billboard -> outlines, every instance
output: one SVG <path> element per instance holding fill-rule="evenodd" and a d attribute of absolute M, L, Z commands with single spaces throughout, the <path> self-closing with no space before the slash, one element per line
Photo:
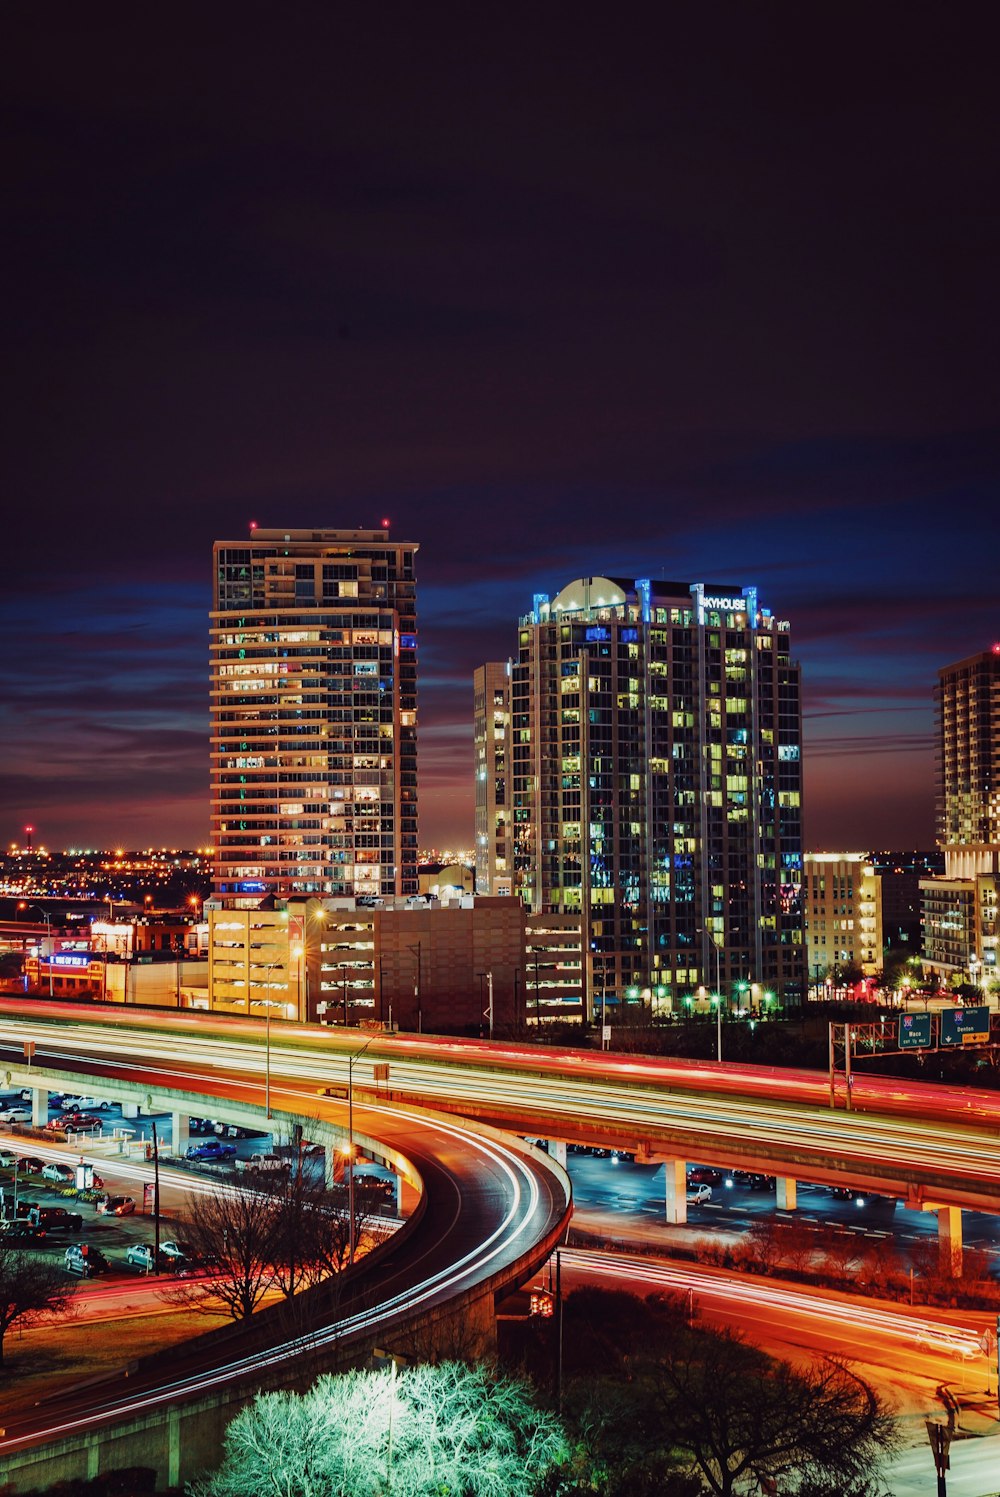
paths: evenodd
<path fill-rule="evenodd" d="M 906 1013 L 900 1015 L 898 1023 L 898 1044 L 900 1049 L 919 1048 L 926 1048 L 931 1046 L 931 1014 L 925 1013 Z"/>
<path fill-rule="evenodd" d="M 940 1046 L 954 1046 L 976 1044 L 984 1044 L 989 1041 L 990 1011 L 988 1007 L 942 1009 L 940 1019 Z"/>

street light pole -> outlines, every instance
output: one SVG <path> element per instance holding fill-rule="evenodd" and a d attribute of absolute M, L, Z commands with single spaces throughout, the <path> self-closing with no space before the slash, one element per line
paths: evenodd
<path fill-rule="evenodd" d="M 378 1037 L 373 1034 L 362 1047 L 348 1056 L 348 1193 L 349 1227 L 348 1260 L 349 1266 L 353 1266 L 355 1253 L 354 1155 L 353 1116 L 353 1064 Z"/>
<path fill-rule="evenodd" d="M 702 931 L 707 936 L 715 951 L 716 967 L 716 996 L 717 1018 L 717 1061 L 721 1063 L 722 1059 L 722 1001 L 720 967 L 720 949 L 712 932 L 707 928 L 702 927 Z"/>
<path fill-rule="evenodd" d="M 266 979 L 266 986 L 268 997 L 262 1000 L 250 998 L 250 1005 L 265 1006 L 265 1108 L 266 1118 L 270 1119 L 272 1115 L 270 1099 L 270 1015 L 272 1006 L 275 1006 L 270 998 L 271 982 L 271 974 L 274 968 L 283 964 L 279 961 L 275 961 L 265 965 Z"/>
<path fill-rule="evenodd" d="M 32 906 L 41 913 L 46 923 L 47 931 L 48 957 L 49 993 L 50 999 L 54 996 L 53 973 L 53 954 L 51 931 L 51 919 L 47 911 L 39 906 Z"/>

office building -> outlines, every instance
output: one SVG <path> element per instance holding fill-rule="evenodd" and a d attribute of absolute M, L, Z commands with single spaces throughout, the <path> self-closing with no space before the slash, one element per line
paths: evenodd
<path fill-rule="evenodd" d="M 487 662 L 474 672 L 475 833 L 475 870 L 477 891 L 485 894 L 510 895 L 512 890 L 511 831 L 511 775 L 510 694 L 512 662 Z"/>
<path fill-rule="evenodd" d="M 805 918 L 807 964 L 811 989 L 816 996 L 823 992 L 827 981 L 839 986 L 845 968 L 857 969 L 863 977 L 873 977 L 881 970 L 883 953 L 881 902 L 881 879 L 868 857 L 861 853 L 806 853 L 804 860 Z"/>
<path fill-rule="evenodd" d="M 247 541 L 218 541 L 214 548 L 214 594 L 211 618 L 211 783 L 215 895 L 229 906 L 252 907 L 265 896 L 371 897 L 414 894 L 417 887 L 417 748 L 415 544 L 391 541 L 387 530 L 286 530 L 254 528 Z"/>
<path fill-rule="evenodd" d="M 800 671 L 790 654 L 790 625 L 760 606 L 754 588 L 595 577 L 574 580 L 554 597 L 536 595 L 532 612 L 521 620 L 511 683 L 513 887 L 532 911 L 579 914 L 588 939 L 587 1002 L 590 1014 L 638 1000 L 655 1012 L 677 1007 L 700 986 L 732 996 L 738 984 L 759 984 L 794 1003 L 805 990 L 802 896 Z"/>
<path fill-rule="evenodd" d="M 527 915 L 521 900 L 458 894 L 442 898 L 389 898 L 378 901 L 300 899 L 266 900 L 259 909 L 225 908 L 208 901 L 211 1007 L 216 1011 L 282 1020 L 390 1027 L 412 1032 L 488 1034 L 491 1017 L 495 1034 L 509 1036 L 553 1018 L 579 1018 L 582 1005 L 583 944 L 579 918 Z"/>

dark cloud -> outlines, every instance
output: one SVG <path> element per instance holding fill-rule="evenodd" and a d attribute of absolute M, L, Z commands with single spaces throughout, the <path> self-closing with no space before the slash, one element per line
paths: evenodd
<path fill-rule="evenodd" d="M 162 16 L 21 8 L 5 29 L 7 469 L 0 714 L 5 766 L 0 808 L 13 836 L 24 819 L 130 841 L 160 819 L 195 844 L 206 836 L 207 621 L 211 543 L 261 524 L 360 526 L 391 517 L 394 534 L 420 541 L 423 839 L 471 839 L 468 724 L 473 666 L 514 652 L 518 616 L 581 573 L 756 581 L 766 604 L 791 621 L 804 672 L 810 772 L 807 833 L 875 843 L 931 841 L 931 692 L 938 667 L 991 644 L 997 623 L 997 252 L 992 55 L 967 16 L 888 8 L 818 13 L 723 4 L 703 13 L 651 8 L 597 15 L 435 8 L 418 12 L 216 6 Z M 102 722 L 114 731 L 114 787 L 92 756 Z M 889 786 L 877 767 L 896 752 L 911 766 Z M 889 714 L 912 703 L 905 729 Z"/>

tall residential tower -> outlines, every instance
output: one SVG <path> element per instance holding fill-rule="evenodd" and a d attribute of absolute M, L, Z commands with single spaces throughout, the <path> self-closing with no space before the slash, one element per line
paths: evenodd
<path fill-rule="evenodd" d="M 736 984 L 761 985 L 794 1000 L 805 993 L 802 887 L 800 672 L 790 653 L 789 625 L 759 606 L 755 588 L 595 577 L 575 580 L 553 598 L 537 595 L 532 612 L 521 621 L 512 681 L 514 888 L 534 911 L 579 912 L 589 943 L 588 999 L 592 1010 L 642 994 L 656 1008 L 678 1007 L 699 985 L 732 993 Z"/>
<path fill-rule="evenodd" d="M 416 634 L 414 544 L 390 541 L 387 530 L 254 529 L 246 541 L 218 541 L 214 547 L 214 592 L 211 619 L 211 786 L 216 895 L 229 905 L 253 906 L 265 895 L 373 896 L 417 893 Z"/>

